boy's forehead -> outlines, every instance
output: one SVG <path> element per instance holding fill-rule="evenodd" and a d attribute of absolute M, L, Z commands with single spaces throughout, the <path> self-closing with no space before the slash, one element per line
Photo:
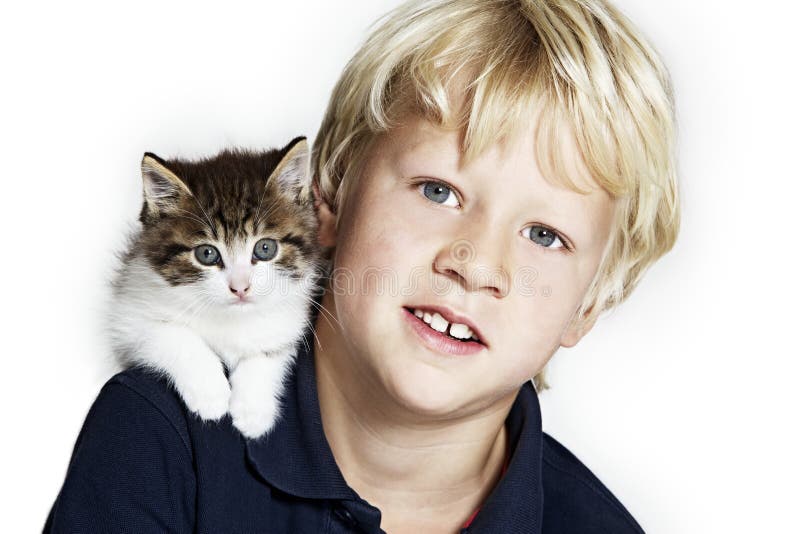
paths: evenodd
<path fill-rule="evenodd" d="M 435 162 L 440 162 L 444 165 L 457 168 L 461 168 L 461 154 L 460 145 L 463 134 L 457 131 L 443 129 L 424 119 L 417 117 L 406 119 L 403 125 L 388 132 L 384 146 L 391 147 L 389 153 L 396 162 L 401 165 L 411 165 L 421 157 L 428 157 Z"/>
<path fill-rule="evenodd" d="M 443 128 L 421 117 L 409 117 L 399 126 L 385 133 L 383 143 L 379 143 L 380 156 L 388 159 L 402 168 L 412 168 L 422 164 L 465 173 L 472 171 L 479 175 L 490 177 L 501 166 L 517 174 L 529 176 L 531 182 L 540 182 L 552 190 L 580 194 L 557 183 L 544 175 L 537 160 L 538 153 L 550 150 L 549 146 L 539 152 L 535 132 L 536 124 L 532 122 L 527 127 L 519 128 L 518 133 L 513 136 L 497 140 L 471 161 L 466 159 L 463 144 L 465 129 L 456 130 Z M 591 176 L 572 136 L 567 131 L 560 131 L 551 143 L 561 154 L 568 167 L 564 170 L 576 184 L 585 191 L 599 194 L 605 192 Z"/>

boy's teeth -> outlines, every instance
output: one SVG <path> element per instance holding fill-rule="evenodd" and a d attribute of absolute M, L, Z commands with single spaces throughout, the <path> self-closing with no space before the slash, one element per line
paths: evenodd
<path fill-rule="evenodd" d="M 433 329 L 437 331 L 442 333 L 446 331 L 449 324 L 440 314 L 434 313 L 431 320 L 430 325 Z"/>
<path fill-rule="evenodd" d="M 450 326 L 449 334 L 454 337 L 461 339 L 469 339 L 472 335 L 471 330 L 464 324 L 455 323 Z"/>
<path fill-rule="evenodd" d="M 464 340 L 470 340 L 478 341 L 471 329 L 466 325 L 458 323 L 449 323 L 438 313 L 434 313 L 424 312 L 420 310 L 414 310 L 414 315 L 421 319 L 435 330 L 439 332 L 443 333 L 449 330 L 449 335 L 456 338 Z"/>

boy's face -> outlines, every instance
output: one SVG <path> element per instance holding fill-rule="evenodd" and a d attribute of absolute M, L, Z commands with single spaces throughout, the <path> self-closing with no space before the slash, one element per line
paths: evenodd
<path fill-rule="evenodd" d="M 322 230 L 335 246 L 333 286 L 327 300 L 341 326 L 340 333 L 322 343 L 342 355 L 354 381 L 383 391 L 375 392 L 417 413 L 436 416 L 465 415 L 486 409 L 513 398 L 520 385 L 540 371 L 559 346 L 573 346 L 585 332 L 571 327 L 571 320 L 599 264 L 611 227 L 614 207 L 611 197 L 587 178 L 575 180 L 592 191 L 588 196 L 548 184 L 539 172 L 534 155 L 533 128 L 504 145 L 493 146 L 465 167 L 460 157 L 459 132 L 443 130 L 422 119 L 409 119 L 405 125 L 377 139 L 341 216 L 338 235 L 332 232 L 333 219 L 321 215 Z M 460 342 L 439 333 L 414 315 L 414 310 L 432 312 L 436 309 L 448 311 L 478 329 L 481 342 Z M 563 141 L 572 161 L 581 161 L 572 142 Z M 586 170 L 576 165 L 575 172 L 587 177 Z"/>

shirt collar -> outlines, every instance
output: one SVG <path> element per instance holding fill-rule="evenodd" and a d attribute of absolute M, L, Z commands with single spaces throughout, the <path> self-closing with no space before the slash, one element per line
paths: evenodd
<path fill-rule="evenodd" d="M 257 440 L 246 440 L 247 455 L 253 465 L 268 483 L 286 493 L 300 497 L 315 499 L 356 499 L 355 492 L 348 486 L 336 463 L 323 430 L 318 399 L 312 348 L 314 339 L 310 331 L 305 335 L 299 348 L 294 371 L 286 381 L 282 404 L 282 415 L 273 428 L 267 435 Z"/>
<path fill-rule="evenodd" d="M 352 501 L 352 511 L 364 519 L 379 520 L 380 512 L 361 499 L 346 482 L 335 460 L 323 430 L 318 399 L 313 351 L 314 334 L 309 329 L 300 344 L 296 364 L 286 383 L 283 399 L 283 415 L 269 434 L 258 440 L 247 440 L 247 456 L 252 465 L 269 484 L 285 493 L 304 498 L 344 500 Z M 539 533 L 541 529 L 543 497 L 542 480 L 542 439 L 541 414 L 537 393 L 529 380 L 521 387 L 506 420 L 511 455 L 508 470 L 481 507 L 469 530 L 479 532 Z"/>
<path fill-rule="evenodd" d="M 520 389 L 506 420 L 511 458 L 506 473 L 481 507 L 480 511 L 469 527 L 469 531 L 482 532 L 527 533 L 539 534 L 541 530 L 543 505 L 542 462 L 542 438 L 541 415 L 538 397 L 532 384 L 529 380 Z"/>

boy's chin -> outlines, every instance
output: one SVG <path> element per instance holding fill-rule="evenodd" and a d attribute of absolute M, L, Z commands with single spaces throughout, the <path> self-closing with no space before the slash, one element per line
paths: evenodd
<path fill-rule="evenodd" d="M 455 376 L 449 375 L 443 370 L 417 363 L 401 370 L 393 376 L 388 377 L 390 382 L 386 385 L 390 394 L 399 405 L 422 420 L 444 420 L 463 414 L 465 407 L 473 402 L 474 388 L 467 384 L 457 381 Z"/>

